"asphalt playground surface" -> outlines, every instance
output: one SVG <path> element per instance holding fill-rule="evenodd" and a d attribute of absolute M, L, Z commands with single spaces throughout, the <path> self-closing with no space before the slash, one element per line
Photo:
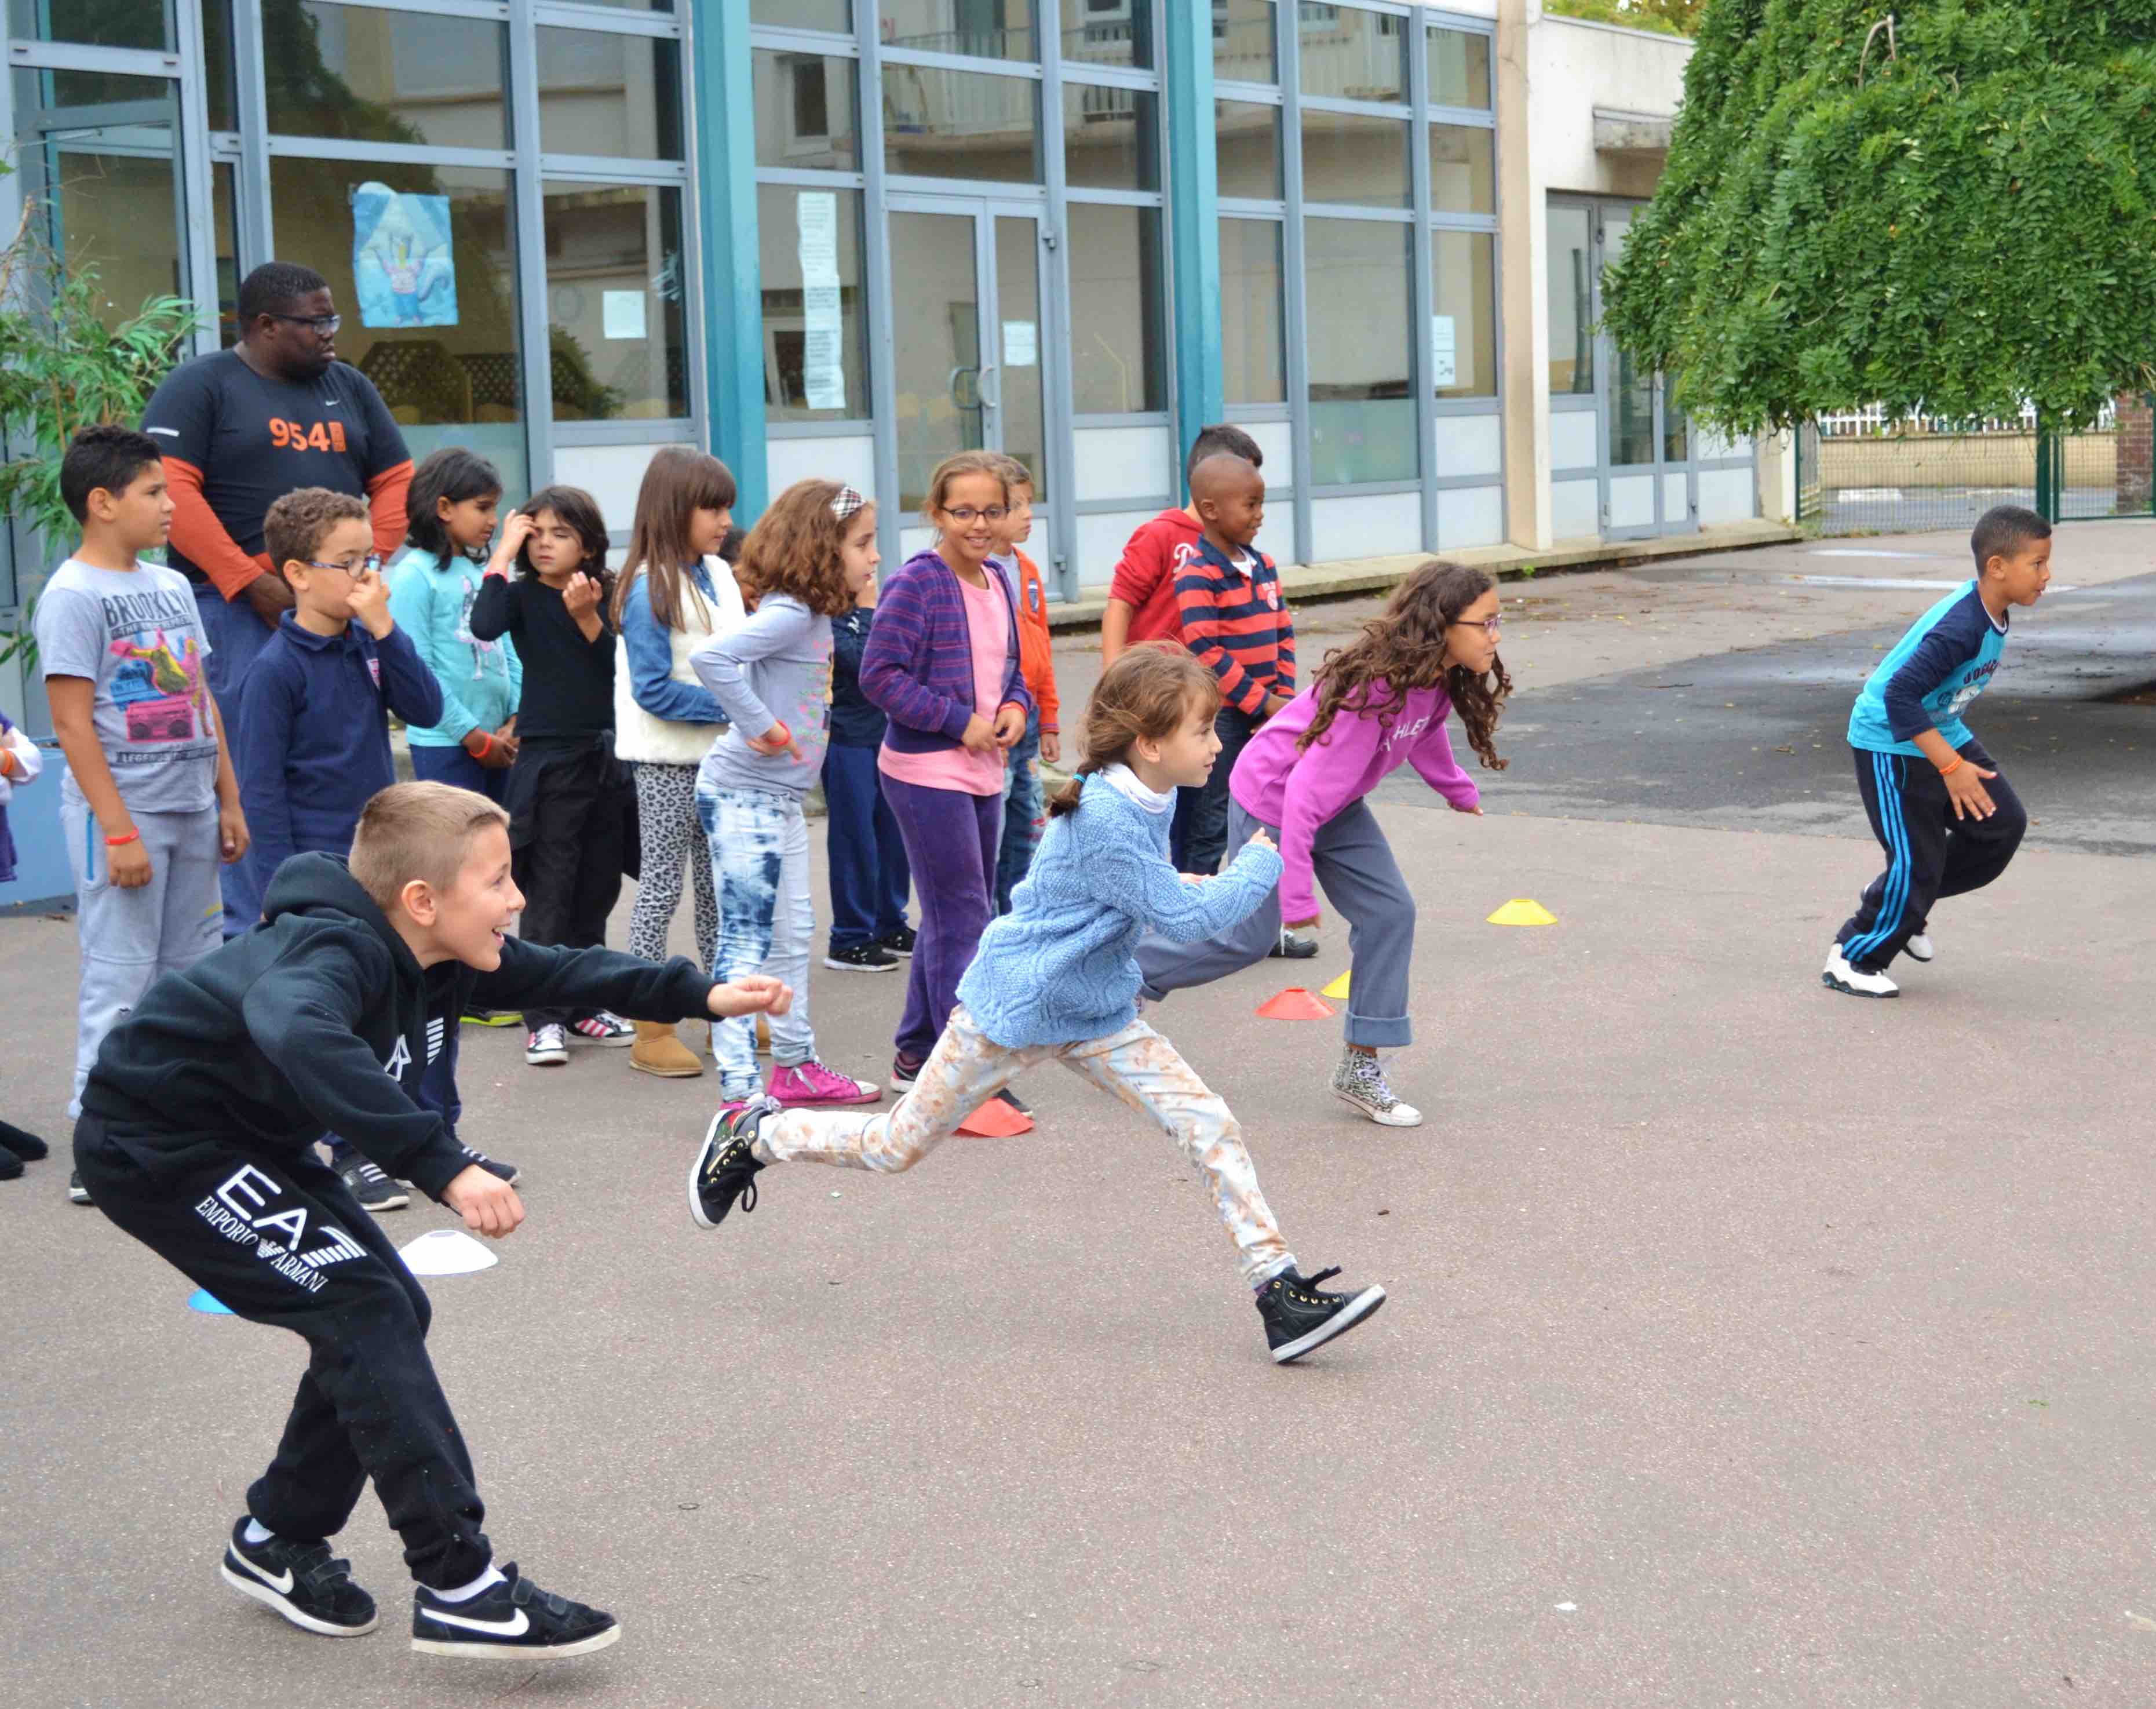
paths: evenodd
<path fill-rule="evenodd" d="M 370 1493 L 337 1545 L 383 1606 L 380 1632 L 338 1643 L 291 1629 L 217 1581 L 221 1541 L 275 1440 L 303 1359 L 292 1337 L 186 1309 L 191 1284 L 64 1193 L 64 1152 L 0 1190 L 0 1583 L 9 1589 L 0 1706 L 675 1706 L 1017 1705 L 2005 1706 L 2149 1702 L 2156 1665 L 2148 983 L 2156 919 L 2149 762 L 2156 706 L 2116 698 L 2156 678 L 2155 531 L 2091 523 L 2061 533 L 2056 592 L 2017 622 L 2004 671 L 1970 716 L 2040 822 L 2003 880 L 1933 915 L 1939 958 L 1883 1004 L 1821 989 L 1827 938 L 1880 859 L 1862 824 L 1840 727 L 1866 662 L 1964 571 L 1953 536 L 1826 542 L 1507 587 L 1505 654 L 1519 685 L 1479 820 L 1396 778 L 1377 802 L 1417 899 L 1414 1045 L 1388 1055 L 1394 1085 L 1430 1115 L 1420 1130 L 1374 1128 L 1327 1095 L 1335 1025 L 1255 1019 L 1260 1000 L 1346 968 L 1345 931 L 1328 919 L 1317 962 L 1265 964 L 1153 1015 L 1242 1118 L 1266 1193 L 1301 1259 L 1389 1286 L 1385 1311 L 1299 1368 L 1276 1369 L 1211 1209 L 1171 1144 L 1070 1075 L 1043 1067 L 1020 1083 L 1040 1131 L 1010 1140 L 957 1139 L 899 1178 L 793 1165 L 765 1173 L 757 1211 L 701 1234 L 681 1203 L 713 1081 L 656 1082 L 593 1047 L 557 1070 L 526 1068 L 518 1033 L 466 1030 L 466 1137 L 526 1168 L 529 1220 L 486 1272 L 434 1281 L 434 1357 L 474 1450 L 496 1548 L 541 1583 L 619 1613 L 625 1636 L 602 1655 L 537 1668 L 415 1656 L 398 1547 Z M 68 921 L 0 920 L 0 1113 L 63 1140 L 75 964 Z M 881 1079 L 901 981 L 815 968 L 810 991 L 825 1057 Z M 1309 663 L 1374 608 L 1362 601 L 1298 614 Z M 1081 637 L 1058 644 L 1065 701 L 1080 706 L 1093 670 Z M 1529 931 L 1483 923 L 1508 897 L 1534 896 L 1559 923 Z M 383 1219 L 399 1244 L 451 1219 L 424 1203 Z"/>

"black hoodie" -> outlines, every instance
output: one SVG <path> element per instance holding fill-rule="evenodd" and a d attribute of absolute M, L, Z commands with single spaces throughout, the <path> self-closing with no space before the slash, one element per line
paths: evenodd
<path fill-rule="evenodd" d="M 384 1170 L 439 1199 L 448 1182 L 473 1162 L 438 1115 L 418 1103 L 430 1020 L 449 1022 L 475 1005 L 490 1008 L 606 1007 L 635 1019 L 670 1023 L 707 1014 L 711 979 L 686 958 L 656 963 L 603 949 L 567 950 L 506 939 L 499 969 L 486 973 L 453 961 L 425 970 L 339 856 L 308 853 L 280 866 L 265 896 L 264 921 L 182 973 L 164 975 L 105 1039 L 83 1094 L 84 1108 L 136 1137 L 217 1135 L 244 1150 L 294 1153 L 334 1131 Z"/>

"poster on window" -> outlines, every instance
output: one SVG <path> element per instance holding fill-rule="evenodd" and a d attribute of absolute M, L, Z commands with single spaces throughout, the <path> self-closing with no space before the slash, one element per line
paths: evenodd
<path fill-rule="evenodd" d="M 454 325 L 459 321 L 449 200 L 448 196 L 398 192 L 372 180 L 352 193 L 354 281 L 361 323 L 370 329 Z"/>
<path fill-rule="evenodd" d="M 802 369 L 804 407 L 814 409 L 845 409 L 843 315 L 838 264 L 838 197 L 835 192 L 802 191 L 797 199 L 798 257 L 803 283 L 803 332 Z"/>

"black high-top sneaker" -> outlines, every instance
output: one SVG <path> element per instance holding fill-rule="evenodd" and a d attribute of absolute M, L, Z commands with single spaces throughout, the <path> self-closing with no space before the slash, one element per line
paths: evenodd
<path fill-rule="evenodd" d="M 1341 1273 L 1338 1266 L 1331 1266 L 1306 1277 L 1291 1269 L 1272 1278 L 1258 1294 L 1256 1305 L 1264 1321 L 1274 1363 L 1282 1364 L 1293 1362 L 1373 1315 L 1387 1298 L 1383 1287 L 1373 1284 L 1352 1294 L 1322 1291 L 1317 1285 Z"/>
<path fill-rule="evenodd" d="M 766 1167 L 754 1157 L 750 1149 L 766 1113 L 775 1113 L 778 1106 L 760 1096 L 743 1105 L 725 1106 L 714 1116 L 688 1177 L 688 1200 L 692 1219 L 701 1229 L 716 1229 L 739 1200 L 743 1213 L 753 1212 L 757 1203 L 754 1177 Z"/>
<path fill-rule="evenodd" d="M 423 1585 L 415 1588 L 412 1648 L 418 1653 L 444 1656 L 546 1660 L 579 1655 L 608 1646 L 620 1638 L 619 1623 L 609 1614 L 540 1590 L 511 1563 L 502 1565 L 503 1581 L 463 1601 L 449 1603 Z"/>
<path fill-rule="evenodd" d="M 250 1517 L 244 1516 L 236 1522 L 220 1566 L 220 1577 L 236 1590 L 271 1609 L 290 1622 L 310 1632 L 333 1637 L 352 1637 L 372 1632 L 377 1624 L 377 1606 L 369 1594 L 351 1580 L 349 1561 L 334 1558 L 326 1542 L 296 1542 L 274 1536 L 258 1544 L 244 1540 Z"/>

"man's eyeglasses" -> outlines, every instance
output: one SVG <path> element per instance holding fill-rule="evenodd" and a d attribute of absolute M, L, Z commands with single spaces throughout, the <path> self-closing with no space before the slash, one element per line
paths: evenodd
<path fill-rule="evenodd" d="M 1496 639 L 1501 633 L 1502 620 L 1501 617 L 1494 616 L 1487 619 L 1473 620 L 1465 619 L 1455 619 L 1456 626 L 1482 628 L 1491 640 Z"/>
<path fill-rule="evenodd" d="M 1005 519 L 1009 511 L 1004 506 L 991 506 L 978 510 L 968 506 L 945 509 L 942 514 L 963 527 L 969 526 L 977 519 L 993 523 Z"/>
<path fill-rule="evenodd" d="M 353 577 L 366 572 L 378 572 L 384 561 L 379 552 L 371 552 L 360 561 L 342 562 L 326 562 L 317 561 L 300 561 L 308 567 L 337 571 Z"/>
<path fill-rule="evenodd" d="M 335 314 L 316 316 L 301 316 L 272 311 L 264 311 L 270 318 L 308 326 L 321 335 L 334 335 L 341 325 L 341 316 Z"/>

